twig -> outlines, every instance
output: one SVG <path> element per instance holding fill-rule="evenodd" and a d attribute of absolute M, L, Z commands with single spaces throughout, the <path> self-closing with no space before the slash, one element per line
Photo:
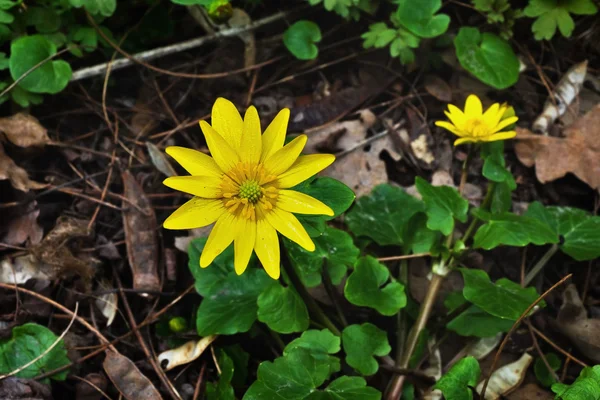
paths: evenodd
<path fill-rule="evenodd" d="M 428 252 L 424 252 L 426 253 L 418 253 L 407 255 L 401 255 L 395 256 L 383 257 L 376 259 L 379 261 L 393 261 L 410 259 L 424 257 L 430 256 L 432 255 Z"/>
<path fill-rule="evenodd" d="M 550 365 L 546 357 L 540 347 L 537 339 L 533 331 L 531 322 L 528 319 L 525 321 L 528 326 L 528 329 L 533 342 L 534 346 L 546 368 L 548 371 L 554 378 L 558 382 L 562 381 L 560 379 L 554 370 Z"/>
<path fill-rule="evenodd" d="M 524 287 L 528 286 L 531 282 L 543 268 L 554 254 L 558 251 L 559 247 L 557 244 L 553 244 L 536 264 L 527 274 L 523 282 L 524 283 Z"/>
<path fill-rule="evenodd" d="M 588 367 L 588 364 L 580 360 L 569 353 L 556 344 L 535 327 L 532 325 L 531 327 L 535 334 L 537 335 L 549 344 L 549 345 L 562 354 L 569 360 L 571 360 L 583 367 Z"/>

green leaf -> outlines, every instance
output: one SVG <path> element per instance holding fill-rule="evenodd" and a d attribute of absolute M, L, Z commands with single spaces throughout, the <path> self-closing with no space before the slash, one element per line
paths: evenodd
<path fill-rule="evenodd" d="M 61 23 L 61 17 L 55 9 L 50 7 L 28 7 L 25 16 L 26 24 L 29 26 L 35 26 L 36 30 L 41 33 L 50 33 L 55 32 L 60 29 Z"/>
<path fill-rule="evenodd" d="M 342 342 L 344 350 L 346 354 L 346 362 L 361 374 L 367 376 L 375 374 L 380 366 L 374 356 L 385 356 L 391 351 L 386 332 L 369 323 L 365 323 L 361 325 L 351 325 L 345 328 L 342 333 Z"/>
<path fill-rule="evenodd" d="M 505 278 L 500 279 L 493 284 L 486 272 L 481 270 L 473 269 L 460 268 L 464 281 L 463 296 L 469 301 L 486 312 L 500 318 L 516 321 L 529 306 L 539 297 L 534 287 L 523 288 L 518 284 Z"/>
<path fill-rule="evenodd" d="M 391 282 L 383 286 L 389 280 L 389 270 L 374 258 L 370 256 L 360 258 L 353 272 L 348 278 L 345 285 L 344 292 L 345 296 L 349 302 L 355 305 L 373 308 L 383 315 L 390 316 L 395 314 L 407 304 L 407 299 L 404 290 L 404 286 L 399 282 Z"/>
<path fill-rule="evenodd" d="M 415 186 L 421 195 L 426 206 L 425 212 L 428 218 L 427 225 L 429 229 L 441 231 L 444 235 L 449 235 L 453 231 L 454 225 L 454 218 L 462 222 L 466 222 L 468 207 L 468 201 L 461 196 L 456 189 L 448 186 L 434 186 L 418 176 L 415 181 Z"/>
<path fill-rule="evenodd" d="M 311 252 L 305 250 L 295 243 L 284 239 L 285 247 L 293 263 L 300 274 L 303 281 L 307 286 L 312 287 L 319 285 L 322 279 L 322 268 L 324 264 L 327 272 L 335 285 L 339 284 L 345 275 L 348 267 L 352 266 L 356 263 L 360 251 L 354 244 L 352 238 L 347 232 L 330 227 L 326 227 L 321 235 L 314 238 L 315 247 L 315 251 Z"/>
<path fill-rule="evenodd" d="M 555 399 L 568 400 L 580 400 L 584 399 L 589 400 L 600 400 L 600 364 L 593 367 L 587 367 L 582 370 L 578 378 L 570 385 L 560 383 L 556 383 L 552 385 L 551 389 L 556 395 Z"/>
<path fill-rule="evenodd" d="M 14 16 L 10 13 L 7 12 L 0 9 L 0 23 L 5 24 L 11 24 L 14 20 Z"/>
<path fill-rule="evenodd" d="M 432 38 L 443 34 L 448 28 L 450 21 L 450 17 L 445 14 L 436 14 L 442 5 L 441 0 L 421 0 L 417 7 L 412 0 L 398 0 L 397 16 L 400 23 L 413 33 L 418 36 L 425 38 Z"/>
<path fill-rule="evenodd" d="M 321 392 L 316 392 L 309 396 L 308 399 L 313 400 L 381 400 L 381 393 L 377 390 L 366 385 L 366 381 L 360 377 L 342 376 L 332 382 Z"/>
<path fill-rule="evenodd" d="M 507 182 L 496 183 L 493 194 L 490 207 L 490 211 L 495 214 L 499 213 L 503 213 L 509 211 L 512 206 L 512 199 L 511 194 L 512 190 Z"/>
<path fill-rule="evenodd" d="M 273 331 L 286 334 L 305 331 L 309 325 L 309 316 L 307 308 L 304 302 L 295 290 L 288 287 L 284 287 L 276 282 L 263 291 L 258 298 L 258 320 L 266 324 Z"/>
<path fill-rule="evenodd" d="M 248 353 L 241 347 L 239 343 L 223 347 L 223 349 L 231 359 L 234 364 L 234 373 L 233 377 L 231 381 L 233 386 L 236 387 L 246 386 L 246 381 L 248 374 L 248 362 L 250 357 Z"/>
<path fill-rule="evenodd" d="M 8 68 L 9 68 L 9 58 L 6 57 L 6 53 L 2 52 L 0 52 L 0 70 L 4 70 Z"/>
<path fill-rule="evenodd" d="M 425 210 L 425 206 L 423 202 L 406 193 L 403 189 L 386 184 L 382 184 L 375 187 L 369 196 L 364 196 L 357 200 L 355 206 L 347 213 L 345 221 L 352 232 L 358 236 L 365 236 L 370 238 L 380 245 L 402 245 L 407 235 L 406 225 L 412 216 Z"/>
<path fill-rule="evenodd" d="M 83 49 L 88 52 L 92 52 L 97 48 L 98 44 L 98 35 L 95 29 L 88 27 L 81 26 L 76 28 L 72 31 L 72 40 L 79 43 Z"/>
<path fill-rule="evenodd" d="M 330 375 L 340 370 L 340 362 L 339 358 L 330 355 L 340 352 L 341 339 L 326 329 L 319 331 L 317 330 L 309 330 L 304 332 L 300 337 L 295 339 L 285 347 L 283 354 L 286 355 L 294 351 L 299 348 L 306 350 L 316 359 L 323 362 L 329 366 Z"/>
<path fill-rule="evenodd" d="M 481 372 L 478 361 L 473 357 L 469 356 L 462 359 L 458 362 L 445 374 L 441 378 L 435 385 L 434 388 L 441 390 L 446 400 L 472 400 L 473 396 L 471 388 L 473 388 L 477 385 Z"/>
<path fill-rule="evenodd" d="M 532 31 L 536 40 L 549 40 L 554 36 L 557 26 L 564 37 L 570 37 L 574 29 L 575 24 L 570 14 L 589 15 L 595 14 L 598 10 L 591 0 L 571 0 L 567 1 L 547 0 L 530 0 L 529 4 L 524 10 L 524 15 L 537 19 L 532 25 Z"/>
<path fill-rule="evenodd" d="M 501 332 L 508 332 L 513 325 L 513 321 L 505 319 L 499 318 L 484 311 L 476 306 L 473 305 L 453 319 L 447 324 L 447 328 L 462 336 L 473 336 L 483 338 L 493 336 Z"/>
<path fill-rule="evenodd" d="M 477 28 L 467 27 L 461 27 L 454 41 L 457 57 L 461 65 L 468 71 L 481 81 L 497 89 L 504 89 L 511 86 L 517 82 L 519 71 L 519 62 L 517 57 L 508 42 L 491 33 L 480 33 Z"/>
<path fill-rule="evenodd" d="M 17 85 L 12 88 L 10 92 L 11 99 L 16 103 L 25 108 L 31 105 L 40 105 L 43 101 L 43 96 L 39 94 L 29 92 Z"/>
<path fill-rule="evenodd" d="M 474 237 L 473 248 L 482 248 L 488 250 L 503 245 L 522 247 L 531 244 L 541 245 L 558 242 L 558 236 L 549 226 L 533 217 L 516 215 L 507 212 L 486 216 L 487 222 L 478 229 Z"/>
<path fill-rule="evenodd" d="M 0 0 L 0 10 L 7 10 L 13 7 L 22 3 L 22 0 Z"/>
<path fill-rule="evenodd" d="M 29 70 L 52 55 L 56 54 L 57 50 L 55 44 L 40 35 L 33 35 L 31 36 L 23 36 L 15 40 L 11 44 L 11 53 L 9 63 L 10 72 L 13 79 L 17 80 Z M 47 93 L 54 94 L 63 90 L 69 82 L 72 72 L 70 65 L 66 62 L 62 60 L 51 60 L 44 63 L 19 82 L 19 86 L 26 90 L 35 93 Z"/>
<path fill-rule="evenodd" d="M 330 220 L 339 216 L 347 210 L 353 204 L 355 197 L 354 192 L 347 186 L 341 182 L 335 179 L 327 177 L 318 177 L 314 179 L 305 181 L 291 189 L 311 196 L 329 206 L 334 212 L 334 216 L 323 216 L 326 220 Z"/>
<path fill-rule="evenodd" d="M 554 377 L 550 372 L 541 358 L 541 357 L 536 359 L 534 366 L 534 372 L 536 377 L 543 387 L 550 387 L 557 382 Z M 546 360 L 553 371 L 557 371 L 561 365 L 561 361 L 559 357 L 554 353 L 549 353 L 545 355 Z"/>
<path fill-rule="evenodd" d="M 283 41 L 287 49 L 297 58 L 301 60 L 310 60 L 315 59 L 318 55 L 318 47 L 314 44 L 321 41 L 321 32 L 318 25 L 311 21 L 301 20 L 290 26 L 285 32 L 283 36 Z"/>
<path fill-rule="evenodd" d="M 24 366 L 41 355 L 54 344 L 58 337 L 46 327 L 33 323 L 28 323 L 12 328 L 12 337 L 0 340 L 0 374 L 8 374 Z M 49 352 L 31 365 L 17 373 L 16 377 L 28 379 L 64 366 L 70 363 L 63 340 L 61 339 Z M 61 381 L 67 379 L 68 369 L 51 376 L 50 378 Z M 49 384 L 48 378 L 42 381 Z"/>
<path fill-rule="evenodd" d="M 116 9 L 117 5 L 117 0 L 69 0 L 70 4 L 74 7 L 78 8 L 83 7 L 91 14 L 96 15 L 100 15 L 104 17 L 109 17 L 113 15 Z"/>
<path fill-rule="evenodd" d="M 235 395 L 231 383 L 234 373 L 234 362 L 223 349 L 217 349 L 215 353 L 216 353 L 217 360 L 221 374 L 217 383 L 207 382 L 206 387 L 206 396 L 207 400 L 235 400 Z"/>
<path fill-rule="evenodd" d="M 203 249 L 207 241 L 207 237 L 197 238 L 192 240 L 188 248 L 189 261 L 188 266 L 195 280 L 195 286 L 196 290 L 201 296 L 206 297 L 210 296 L 213 291 L 217 292 L 224 283 L 229 273 L 233 270 L 234 254 L 233 247 L 230 246 L 217 256 L 210 266 L 206 268 L 201 268 L 199 264 L 199 260 Z"/>

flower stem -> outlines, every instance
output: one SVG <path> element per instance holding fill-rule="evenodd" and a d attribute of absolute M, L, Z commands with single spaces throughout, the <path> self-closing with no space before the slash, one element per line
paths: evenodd
<path fill-rule="evenodd" d="M 407 316 L 405 310 L 400 310 L 397 316 L 397 336 L 396 347 L 397 345 L 396 354 L 396 360 L 395 364 L 397 367 L 400 363 L 404 349 L 406 338 L 406 332 Z M 406 259 L 403 259 L 400 264 L 400 269 L 398 279 L 404 286 L 406 288 L 408 288 L 408 263 Z"/>
<path fill-rule="evenodd" d="M 529 271 L 524 280 L 524 286 L 528 286 L 531 282 L 544 267 L 550 259 L 557 251 L 559 248 L 558 244 L 553 244 L 546 252 L 530 271 Z"/>
<path fill-rule="evenodd" d="M 496 186 L 496 182 L 491 182 L 488 186 L 487 192 L 485 197 L 480 207 L 483 210 L 487 210 L 489 207 L 492 200 L 493 196 Z M 473 218 L 470 224 L 462 237 L 462 241 L 466 244 L 467 241 L 471 236 L 473 232 L 479 221 L 477 218 Z"/>
<path fill-rule="evenodd" d="M 314 299 L 307 290 L 292 264 L 285 250 L 283 243 L 281 243 L 282 253 L 281 261 L 284 269 L 291 283 L 294 287 L 307 306 L 312 315 L 316 318 L 318 322 L 324 326 L 337 336 L 341 336 L 341 332 L 333 323 Z"/>

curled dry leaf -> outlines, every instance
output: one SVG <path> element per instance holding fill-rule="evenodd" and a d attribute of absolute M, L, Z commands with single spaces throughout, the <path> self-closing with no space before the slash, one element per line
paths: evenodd
<path fill-rule="evenodd" d="M 22 212 L 22 213 L 10 221 L 6 227 L 1 230 L 6 232 L 0 241 L 7 244 L 14 245 L 20 245 L 28 240 L 32 244 L 36 244 L 40 242 L 43 236 L 43 230 L 36 221 L 40 211 L 37 207 L 37 202 L 31 201 Z"/>
<path fill-rule="evenodd" d="M 46 185 L 30 180 L 26 171 L 20 167 L 5 153 L 4 148 L 0 142 L 0 180 L 10 180 L 11 185 L 16 189 L 27 193 L 31 189 L 40 189 L 45 187 Z"/>
<path fill-rule="evenodd" d="M 428 75 L 425 77 L 424 84 L 425 90 L 431 95 L 441 102 L 448 103 L 452 101 L 452 91 L 449 85 L 444 80 L 439 77 L 435 75 Z"/>
<path fill-rule="evenodd" d="M 12 116 L 4 118 L 0 118 L 0 132 L 4 133 L 8 140 L 14 144 L 21 147 L 38 146 L 44 146 L 49 140 L 46 129 L 42 126 L 36 118 L 30 115 L 21 113 L 18 113 Z"/>
<path fill-rule="evenodd" d="M 503 333 L 499 333 L 495 336 L 481 338 L 470 344 L 466 346 L 465 351 L 465 356 L 472 356 L 478 360 L 481 360 L 488 356 L 498 345 L 503 337 Z"/>
<path fill-rule="evenodd" d="M 510 363 L 499 368 L 493 372 L 489 380 L 485 395 L 485 400 L 496 400 L 507 394 L 519 386 L 524 379 L 528 368 L 534 358 L 527 353 L 524 353 L 517 361 Z M 477 385 L 476 391 L 481 394 L 481 392 L 485 379 Z"/>
<path fill-rule="evenodd" d="M 16 257 L 13 259 L 7 258 L 0 261 L 0 282 L 8 284 L 23 284 L 31 279 L 46 280 L 52 280 L 57 277 L 49 274 L 53 269 L 46 265 L 30 254 L 22 256 Z"/>
<path fill-rule="evenodd" d="M 107 320 L 106 326 L 110 326 L 115 318 L 118 308 L 118 296 L 116 292 L 110 292 L 97 297 L 95 301 L 96 305 L 103 315 Z M 100 291 L 111 291 L 112 287 L 107 281 L 103 280 L 99 282 L 98 287 Z"/>
<path fill-rule="evenodd" d="M 27 379 L 11 377 L 0 380 L 0 399 L 21 400 L 53 400 L 52 393 L 50 386 L 31 379 Z"/>
<path fill-rule="evenodd" d="M 589 358 L 600 363 L 600 337 L 597 332 L 600 332 L 600 319 L 588 318 L 587 312 L 574 284 L 569 284 L 563 293 L 563 303 L 558 314 L 556 323 L 559 330 L 566 336 L 567 336 L 576 347 Z"/>
<path fill-rule="evenodd" d="M 161 366 L 167 371 L 168 371 L 178 366 L 192 362 L 198 358 L 219 335 L 209 335 L 197 341 L 190 341 L 177 348 L 165 351 L 158 355 L 158 360 Z"/>
<path fill-rule="evenodd" d="M 547 99 L 542 114 L 533 122 L 533 130 L 540 133 L 546 133 L 549 126 L 566 112 L 569 106 L 577 96 L 580 91 L 586 76 L 588 63 L 587 60 L 571 67 L 565 74 L 556 86 L 552 96 Z"/>
<path fill-rule="evenodd" d="M 128 171 L 123 171 L 122 176 L 124 188 L 124 197 L 138 207 L 134 207 L 123 201 L 123 220 L 128 258 L 133 277 L 133 288 L 140 291 L 155 292 L 160 290 L 160 279 L 157 272 L 158 264 L 158 244 L 156 216 L 149 200 L 146 196 L 141 186 Z M 141 295 L 147 297 L 146 292 Z"/>
<path fill-rule="evenodd" d="M 168 160 L 164 152 L 160 151 L 157 146 L 150 142 L 146 142 L 146 146 L 151 159 L 152 163 L 157 169 L 168 177 L 178 175 L 174 169 Z"/>
<path fill-rule="evenodd" d="M 142 374 L 135 364 L 128 358 L 120 354 L 109 350 L 105 351 L 106 357 L 103 363 L 103 367 L 107 375 L 118 390 L 127 400 L 162 400 L 161 395 L 148 378 Z"/>
<path fill-rule="evenodd" d="M 555 180 L 564 176 L 570 172 L 594 189 L 600 188 L 600 133 L 597 128 L 600 124 L 600 105 L 598 105 L 565 130 L 563 138 L 536 135 L 525 129 L 517 128 L 517 136 L 519 140 L 515 147 L 516 154 L 521 163 L 529 167 L 536 165 L 536 178 L 542 183 Z"/>

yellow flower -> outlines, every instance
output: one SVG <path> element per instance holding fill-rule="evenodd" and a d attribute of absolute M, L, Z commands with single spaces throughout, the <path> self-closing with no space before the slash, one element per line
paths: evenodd
<path fill-rule="evenodd" d="M 443 121 L 436 121 L 435 125 L 448 130 L 460 137 L 454 142 L 454 146 L 469 142 L 486 142 L 509 139 L 516 136 L 516 131 L 503 131 L 501 130 L 515 123 L 519 118 L 515 116 L 504 116 L 509 106 L 496 103 L 483 112 L 482 104 L 479 98 L 475 95 L 469 95 L 466 101 L 464 112 L 454 105 L 448 104 L 448 110 L 445 114 L 451 122 Z"/>
<path fill-rule="evenodd" d="M 190 229 L 206 226 L 216 222 L 209 236 L 200 259 L 200 267 L 206 267 L 234 241 L 234 269 L 239 275 L 244 272 L 254 251 L 268 274 L 276 280 L 280 274 L 280 251 L 277 231 L 310 252 L 315 250 L 315 245 L 300 222 L 292 213 L 307 214 L 335 215 L 330 207 L 310 196 L 290 189 L 321 171 L 332 163 L 336 157 L 326 154 L 300 155 L 307 141 L 307 135 L 300 135 L 284 146 L 290 111 L 286 109 L 281 110 L 262 135 L 258 113 L 255 107 L 249 107 L 242 118 L 233 103 L 220 97 L 212 107 L 212 126 L 205 121 L 199 121 L 212 157 L 195 150 L 175 146 L 165 149 L 191 176 L 168 177 L 164 182 L 166 186 L 195 196 L 169 216 L 163 226 L 168 229 Z"/>

